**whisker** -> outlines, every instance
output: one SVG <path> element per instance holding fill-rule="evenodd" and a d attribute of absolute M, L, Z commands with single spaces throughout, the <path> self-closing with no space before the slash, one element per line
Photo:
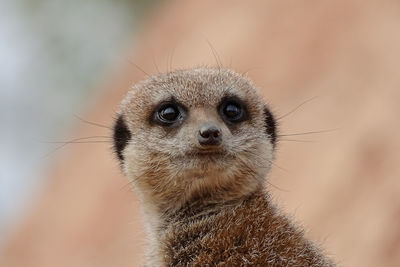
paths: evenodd
<path fill-rule="evenodd" d="M 133 65 L 144 74 L 147 76 L 150 76 L 148 73 L 135 63 L 131 60 L 127 60 Z"/>
<path fill-rule="evenodd" d="M 264 160 L 264 159 L 266 160 L 272 165 L 280 169 L 281 170 L 286 172 L 288 173 L 290 172 L 286 169 L 278 165 L 273 161 L 265 158 L 251 151 L 247 150 L 243 152 L 246 153 L 247 153 L 259 158 L 259 159 Z M 266 168 L 268 167 L 256 166 L 259 168 Z"/>
<path fill-rule="evenodd" d="M 312 131 L 300 133 L 287 134 L 277 135 L 279 137 L 291 136 L 304 135 L 317 134 L 322 133 L 326 133 L 333 132 L 341 129 L 339 128 L 335 128 L 333 129 L 324 130 L 316 131 Z"/>
<path fill-rule="evenodd" d="M 154 54 L 152 54 L 152 58 L 153 64 L 155 68 L 158 73 L 159 75 L 160 73 L 160 71 L 156 62 L 156 60 Z"/>
<path fill-rule="evenodd" d="M 41 157 L 44 158 L 45 158 L 49 156 L 62 148 L 63 148 L 70 144 L 80 144 L 103 143 L 112 143 L 109 141 L 90 141 L 92 140 L 84 141 L 79 141 L 81 140 L 85 140 L 94 138 L 98 138 L 98 136 L 93 136 L 89 137 L 86 137 L 73 139 L 65 142 L 66 141 L 59 142 L 61 141 L 47 141 L 43 143 L 51 143 L 60 144 L 62 145 L 58 146 Z"/>
<path fill-rule="evenodd" d="M 288 141 L 293 142 L 308 143 L 314 143 L 315 141 L 310 140 L 306 140 L 290 139 L 280 139 L 277 141 Z"/>
<path fill-rule="evenodd" d="M 135 179 L 131 181 L 130 181 L 121 187 L 120 190 L 122 190 L 126 189 L 126 187 L 134 185 L 133 184 L 134 180 L 137 180 Z"/>
<path fill-rule="evenodd" d="M 309 99 L 304 101 L 297 106 L 296 107 L 285 114 L 281 116 L 276 119 L 278 121 L 293 113 L 294 112 L 307 103 L 319 97 L 317 96 L 315 96 Z"/>
<path fill-rule="evenodd" d="M 284 192 L 289 192 L 289 190 L 286 190 L 279 187 L 273 184 L 267 180 L 266 179 L 267 184 L 268 184 L 273 187 Z M 249 169 L 250 169 L 250 170 L 254 168 L 251 168 L 243 159 L 239 158 L 238 159 L 239 161 Z M 261 167 L 257 166 L 255 166 L 259 168 Z M 272 162 L 271 163 L 272 165 Z"/>
<path fill-rule="evenodd" d="M 109 138 L 109 139 L 112 137 L 108 136 L 88 136 L 90 137 L 86 137 L 76 138 L 71 140 L 65 141 L 45 141 L 42 143 L 67 143 L 79 141 L 84 140 L 98 138 Z"/>
<path fill-rule="evenodd" d="M 123 186 L 122 186 L 120 190 L 124 190 L 127 186 L 132 186 L 139 178 L 143 176 L 144 177 L 145 177 L 152 171 L 150 170 L 146 170 L 145 172 L 141 173 L 141 175 L 131 180 L 126 184 Z"/>
<path fill-rule="evenodd" d="M 174 46 L 170 54 L 169 55 L 167 62 L 169 69 L 168 73 L 169 71 L 170 73 L 173 69 L 173 59 L 176 47 L 177 46 Z"/>
<path fill-rule="evenodd" d="M 215 60 L 219 69 L 220 68 L 222 67 L 222 64 L 217 52 L 216 51 L 214 47 L 208 39 L 206 39 L 206 41 L 208 44 L 210 48 Z"/>
<path fill-rule="evenodd" d="M 257 67 L 250 67 L 252 68 L 248 68 L 243 71 L 239 72 L 244 76 L 247 76 L 249 73 L 250 72 L 254 70 L 260 70 L 263 68 Z"/>
<path fill-rule="evenodd" d="M 101 127 L 104 128 L 108 128 L 106 129 L 112 130 L 112 128 L 108 126 L 100 124 L 100 123 L 93 122 L 87 121 L 89 120 L 84 119 L 81 117 L 75 114 L 74 115 L 75 117 L 81 121 L 88 124 Z"/>
<path fill-rule="evenodd" d="M 61 141 L 53 141 L 51 142 L 52 141 L 46 143 L 61 144 L 82 144 L 99 143 L 111 143 L 111 141 L 69 141 L 65 142 Z"/>
<path fill-rule="evenodd" d="M 284 189 L 277 186 L 267 180 L 266 179 L 267 184 L 273 187 L 278 190 L 285 192 L 290 192 L 290 190 Z"/>

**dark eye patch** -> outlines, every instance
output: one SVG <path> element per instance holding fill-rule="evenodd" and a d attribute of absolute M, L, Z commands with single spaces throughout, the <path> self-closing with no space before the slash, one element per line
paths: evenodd
<path fill-rule="evenodd" d="M 264 120 L 266 129 L 266 133 L 270 136 L 273 146 L 275 147 L 277 139 L 277 124 L 273 116 L 268 107 L 265 107 L 264 110 Z"/>
<path fill-rule="evenodd" d="M 119 115 L 115 123 L 114 128 L 113 138 L 114 144 L 114 149 L 118 157 L 121 162 L 124 160 L 123 153 L 123 151 L 126 146 L 131 138 L 131 134 L 122 115 Z"/>

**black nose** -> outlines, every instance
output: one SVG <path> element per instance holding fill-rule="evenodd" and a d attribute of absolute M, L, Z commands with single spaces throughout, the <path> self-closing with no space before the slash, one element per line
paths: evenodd
<path fill-rule="evenodd" d="M 198 134 L 198 138 L 200 145 L 205 145 L 203 146 L 212 145 L 219 145 L 222 141 L 222 133 L 220 129 L 217 126 L 213 125 L 203 125 L 199 130 Z"/>

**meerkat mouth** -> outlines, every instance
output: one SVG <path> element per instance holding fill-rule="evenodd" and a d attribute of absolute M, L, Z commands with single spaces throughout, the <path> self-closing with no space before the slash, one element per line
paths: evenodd
<path fill-rule="evenodd" d="M 207 149 L 196 149 L 185 154 L 189 157 L 197 157 L 201 158 L 206 157 L 219 157 L 226 156 L 228 152 L 223 149 L 217 148 L 219 149 L 214 148 L 211 148 Z"/>
<path fill-rule="evenodd" d="M 205 164 L 205 166 L 218 166 L 225 165 L 229 162 L 230 163 L 232 163 L 233 158 L 230 154 L 225 151 L 221 150 L 197 150 L 186 154 L 185 159 L 186 160 L 197 166 L 200 164 L 201 165 Z"/>
<path fill-rule="evenodd" d="M 234 158 L 224 150 L 220 149 L 194 149 L 196 150 L 191 150 L 174 158 L 172 161 L 176 163 L 182 163 L 189 164 L 189 166 L 194 166 L 198 167 L 205 164 L 207 165 L 211 164 L 212 165 L 219 165 L 228 161 L 230 162 L 229 158 Z M 222 158 L 225 161 L 221 161 Z"/>

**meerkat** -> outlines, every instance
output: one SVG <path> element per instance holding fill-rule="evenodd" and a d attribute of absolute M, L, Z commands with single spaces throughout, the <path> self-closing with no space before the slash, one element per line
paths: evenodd
<path fill-rule="evenodd" d="M 200 67 L 151 76 L 135 85 L 122 101 L 114 127 L 114 149 L 124 172 L 134 186 L 141 202 L 149 238 L 146 266 L 336 266 L 316 244 L 305 238 L 303 229 L 293 223 L 290 218 L 279 210 L 264 187 L 265 180 L 271 166 L 277 141 L 277 126 L 272 113 L 251 81 L 230 69 Z"/>

